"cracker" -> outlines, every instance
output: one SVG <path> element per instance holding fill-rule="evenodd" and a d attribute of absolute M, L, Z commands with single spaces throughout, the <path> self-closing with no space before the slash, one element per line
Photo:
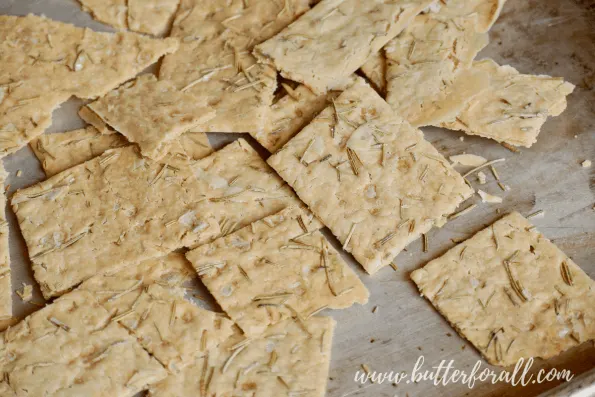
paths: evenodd
<path fill-rule="evenodd" d="M 364 75 L 372 84 L 377 91 L 383 96 L 386 92 L 386 80 L 387 62 L 386 57 L 383 50 L 371 55 L 367 60 L 360 68 L 361 71 Z"/>
<path fill-rule="evenodd" d="M 127 28 L 127 2 L 130 0 L 78 0 L 81 4 L 83 11 L 88 12 L 93 16 L 93 18 L 101 22 L 109 25 L 117 29 L 123 30 Z"/>
<path fill-rule="evenodd" d="M 39 396 L 49 395 L 58 396 L 132 396 L 167 376 L 167 372 L 154 358 L 150 357 L 126 330 L 110 320 L 109 314 L 88 292 L 74 291 L 27 317 L 17 325 L 3 333 L 0 344 L 0 371 L 3 375 L 0 381 L 0 393 L 4 396 L 20 396 L 24 395 Z"/>
<path fill-rule="evenodd" d="M 429 262 L 424 268 L 414 271 L 411 275 L 421 292 L 464 338 L 468 339 L 490 364 L 506 366 L 516 363 L 519 358 L 537 357 L 548 359 L 585 341 L 595 339 L 595 282 L 577 265 L 556 246 L 534 228 L 523 216 L 515 212 L 504 217 L 466 241 L 451 249 L 441 257 Z"/>
<path fill-rule="evenodd" d="M 364 83 L 359 83 L 345 91 L 306 127 L 267 161 L 287 182 L 315 215 L 336 235 L 345 248 L 371 274 L 388 264 L 403 248 L 435 226 L 441 226 L 460 203 L 472 195 L 473 191 L 435 148 L 423 138 L 423 134 L 393 113 L 389 105 L 370 87 Z"/>
<path fill-rule="evenodd" d="M 266 164 L 246 141 L 239 139 L 208 157 L 179 168 L 157 163 L 139 156 L 133 146 L 110 150 L 98 157 L 65 171 L 29 188 L 17 191 L 12 198 L 12 205 L 28 248 L 35 276 L 46 298 L 61 294 L 97 273 L 118 269 L 126 264 L 163 255 L 181 247 L 190 247 L 210 241 L 222 233 L 229 233 L 265 216 L 275 213 L 291 204 L 301 204 L 291 190 Z"/>
<path fill-rule="evenodd" d="M 101 33 L 33 15 L 22 17 L 2 15 L 0 19 L 0 51 L 3 55 L 3 66 L 0 75 L 0 157 L 12 153 L 42 133 L 51 123 L 51 112 L 72 95 L 86 99 L 91 99 L 105 94 L 134 76 L 156 61 L 163 55 L 175 51 L 179 41 L 170 38 L 163 40 L 152 39 L 132 33 Z"/>
<path fill-rule="evenodd" d="M 500 66 L 491 59 L 474 62 L 472 70 L 489 74 L 489 85 L 486 90 L 470 99 L 462 98 L 466 102 L 461 112 L 455 117 L 439 125 L 454 130 L 461 130 L 471 135 L 477 135 L 515 146 L 530 147 L 536 140 L 541 128 L 546 121 L 548 116 L 558 116 L 566 109 L 566 96 L 573 92 L 575 86 L 559 78 L 542 75 L 531 75 L 521 74 L 515 69 L 509 66 Z"/>
<path fill-rule="evenodd" d="M 365 63 L 369 56 L 376 53 L 390 40 L 399 34 L 419 12 L 433 2 L 429 0 L 398 0 L 393 2 L 352 0 L 323 0 L 295 22 L 274 37 L 255 47 L 254 54 L 260 62 L 273 65 L 284 77 L 304 84 L 314 92 L 320 94 L 334 88 L 337 80 L 349 76 Z"/>
<path fill-rule="evenodd" d="M 179 5 L 180 0 L 128 0 L 128 8 L 127 21 L 128 29 L 138 32 L 152 34 L 158 36 L 166 35 L 170 29 L 174 17 Z"/>
<path fill-rule="evenodd" d="M 82 106 L 78 113 L 82 120 L 94 127 L 100 132 L 105 135 L 114 134 L 117 132 L 104 122 L 94 111 L 93 111 L 87 106 Z"/>
<path fill-rule="evenodd" d="M 446 17 L 456 17 L 474 14 L 478 16 L 478 23 L 477 28 L 478 32 L 483 33 L 488 32 L 498 18 L 506 1 L 507 0 L 449 0 L 443 7 L 439 1 L 437 4 L 438 6 L 437 13 Z"/>
<path fill-rule="evenodd" d="M 451 100 L 453 93 L 460 95 L 465 92 L 464 97 L 469 99 L 485 90 L 488 84 L 487 74 L 470 77 L 469 69 L 477 53 L 488 44 L 488 37 L 486 33 L 477 33 L 478 19 L 476 14 L 452 17 L 431 13 L 417 16 L 406 30 L 385 47 L 387 62 L 387 101 L 393 109 L 414 126 L 421 126 L 435 124 L 455 117 L 466 103 L 462 102 L 456 106 L 452 105 L 457 102 Z M 442 10 L 449 8 L 445 5 Z"/>
<path fill-rule="evenodd" d="M 208 355 L 197 358 L 195 364 L 151 387 L 149 393 L 150 397 L 172 397 L 221 396 L 252 395 L 256 390 L 259 397 L 295 396 L 322 397 L 326 395 L 326 390 L 335 321 L 328 317 L 314 317 L 303 321 L 286 320 L 268 328 L 263 336 L 247 340 L 239 331 L 218 349 L 212 350 Z"/>
<path fill-rule="evenodd" d="M 344 309 L 356 303 L 364 304 L 368 302 L 369 293 L 364 285 L 320 232 L 315 228 L 307 228 L 307 216 L 299 208 L 291 207 L 254 223 L 234 233 L 191 251 L 187 255 L 205 285 L 223 309 L 247 336 L 260 335 L 268 326 L 297 315 L 306 318 L 324 309 Z"/>
<path fill-rule="evenodd" d="M 203 99 L 216 110 L 217 115 L 205 125 L 201 125 L 200 131 L 209 132 L 256 132 L 264 130 L 276 85 L 276 71 L 268 65 L 257 64 L 255 58 L 250 54 L 253 46 L 275 34 L 308 9 L 308 0 L 289 0 L 273 4 L 268 0 L 236 1 L 230 2 L 219 0 L 207 2 L 200 0 L 182 0 L 172 30 L 171 36 L 181 38 L 180 50 L 173 55 L 165 57 L 159 73 L 160 79 L 170 80 L 180 89 Z"/>
<path fill-rule="evenodd" d="M 250 133 L 259 143 L 272 153 L 276 151 L 294 136 L 305 126 L 336 97 L 345 89 L 354 83 L 356 78 L 355 76 L 349 76 L 344 82 L 340 84 L 336 91 L 330 91 L 326 94 L 316 95 L 304 85 L 300 85 L 293 89 L 286 87 L 292 90 L 271 106 L 270 118 L 267 127 L 265 131 L 256 132 Z"/>
<path fill-rule="evenodd" d="M 0 320 L 5 320 L 12 317 L 12 292 L 11 275 L 9 251 L 9 228 L 5 213 L 6 203 L 6 198 L 4 185 L 8 176 L 7 172 L 5 171 L 4 167 L 0 162 L 0 187 L 2 190 L 0 193 Z"/>
<path fill-rule="evenodd" d="M 129 144 L 124 137 L 118 134 L 106 135 L 101 134 L 94 127 L 90 126 L 85 128 L 62 133 L 43 134 L 29 143 L 35 155 L 42 165 L 46 176 L 50 177 L 69 168 L 89 160 L 101 154 L 107 150 L 124 146 Z"/>
<path fill-rule="evenodd" d="M 209 120 L 214 116 L 215 112 L 192 95 L 177 90 L 171 82 L 162 80 L 158 81 L 154 75 L 146 74 L 122 86 L 87 106 L 108 125 L 123 135 L 130 141 L 139 144 L 142 155 L 157 160 L 161 159 L 167 153 L 168 145 L 172 140 L 199 123 L 203 123 Z"/>
<path fill-rule="evenodd" d="M 142 346 L 162 364 L 172 372 L 176 372 L 193 361 L 195 356 L 217 346 L 232 334 L 232 322 L 220 314 L 202 309 L 184 299 L 184 289 L 182 285 L 194 272 L 182 253 L 173 253 L 160 258 L 147 260 L 127 267 L 117 272 L 101 275 L 97 275 L 86 281 L 77 289 L 91 292 L 102 306 L 112 315 L 112 321 L 118 322 L 137 338 Z"/>

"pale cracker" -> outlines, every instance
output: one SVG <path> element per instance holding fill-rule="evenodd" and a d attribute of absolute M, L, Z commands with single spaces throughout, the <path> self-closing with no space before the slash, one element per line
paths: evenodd
<path fill-rule="evenodd" d="M 476 54 L 488 44 L 488 34 L 477 32 L 477 15 L 454 17 L 446 17 L 441 14 L 431 13 L 417 16 L 404 32 L 385 46 L 387 62 L 387 94 L 386 99 L 393 109 L 414 126 L 421 126 L 435 124 L 456 116 L 465 104 L 450 106 L 455 102 L 447 100 L 452 92 L 458 93 L 462 90 L 469 93 L 464 96 L 469 99 L 486 89 L 488 85 L 487 74 L 471 79 L 466 69 L 470 68 Z"/>
<path fill-rule="evenodd" d="M 268 159 L 268 163 L 287 181 L 315 215 L 336 235 L 345 248 L 371 274 L 390 263 L 401 250 L 435 225 L 441 226 L 460 203 L 473 194 L 462 178 L 430 143 L 424 140 L 422 132 L 412 127 L 393 112 L 389 105 L 368 85 L 360 82 L 343 92 L 335 101 L 281 149 Z"/>
<path fill-rule="evenodd" d="M 317 94 L 321 94 L 335 87 L 337 79 L 345 78 L 362 66 L 371 55 L 376 53 L 390 40 L 399 34 L 432 0 L 398 0 L 391 2 L 379 0 L 366 1 L 358 0 L 323 0 L 308 12 L 276 36 L 255 47 L 254 54 L 260 62 L 273 65 L 284 77 L 304 84 Z"/>
<path fill-rule="evenodd" d="M 356 76 L 350 76 L 334 90 L 322 95 L 316 95 L 304 85 L 300 85 L 293 89 L 286 86 L 287 94 L 274 103 L 271 108 L 269 120 L 265 131 L 256 132 L 250 133 L 259 143 L 272 153 L 279 149 L 305 126 L 336 97 L 345 89 L 351 85 L 356 81 Z"/>
<path fill-rule="evenodd" d="M 448 251 L 443 256 L 428 263 L 424 268 L 414 271 L 411 275 L 422 293 L 464 338 L 468 339 L 491 364 L 506 366 L 516 363 L 519 358 L 539 357 L 547 359 L 581 343 L 595 338 L 595 282 L 556 246 L 540 233 L 522 216 L 516 212 L 507 215 L 471 238 Z"/>
<path fill-rule="evenodd" d="M 0 193 L 0 320 L 5 320 L 12 317 L 12 291 L 11 274 L 9 250 L 9 228 L 5 213 L 6 207 L 6 198 L 4 185 L 8 175 L 0 161 L 0 189 L 2 189 Z"/>
<path fill-rule="evenodd" d="M 90 291 L 112 316 L 112 320 L 121 324 L 134 336 L 138 339 L 141 345 L 162 364 L 172 372 L 176 372 L 193 361 L 195 356 L 217 346 L 232 334 L 232 322 L 220 314 L 202 309 L 184 299 L 183 283 L 194 275 L 194 271 L 182 253 L 173 253 L 160 258 L 148 260 L 128 266 L 117 272 L 95 276 L 86 281 L 76 290 Z"/>
<path fill-rule="evenodd" d="M 97 273 L 118 269 L 125 264 L 163 255 L 181 247 L 190 247 L 210 241 L 222 233 L 231 232 L 265 216 L 276 213 L 290 204 L 300 204 L 290 188 L 273 172 L 246 141 L 240 139 L 207 157 L 180 168 L 159 164 L 139 156 L 133 146 L 107 151 L 101 156 L 65 171 L 29 188 L 17 191 L 12 198 L 12 205 L 28 248 L 35 276 L 46 298 L 61 294 Z"/>
<path fill-rule="evenodd" d="M 387 83 L 386 75 L 387 69 L 387 61 L 383 50 L 380 50 L 379 52 L 372 54 L 360 68 L 361 71 L 364 75 L 372 84 L 375 89 L 382 95 L 386 94 Z"/>
<path fill-rule="evenodd" d="M 151 74 L 145 74 L 109 93 L 105 96 L 87 106 L 108 125 L 123 135 L 130 141 L 139 145 L 142 155 L 159 161 L 167 152 L 169 143 L 191 128 L 212 118 L 216 113 L 194 96 L 177 90 L 171 82 L 163 80 L 159 81 Z"/>
<path fill-rule="evenodd" d="M 368 301 L 369 293 L 364 285 L 320 232 L 315 228 L 306 228 L 306 213 L 296 207 L 292 207 L 258 221 L 212 243 L 201 246 L 186 254 L 206 286 L 222 308 L 247 336 L 259 335 L 269 326 L 299 314 L 303 319 L 324 309 L 344 309 L 356 303 L 364 304 Z"/>
<path fill-rule="evenodd" d="M 182 0 L 172 28 L 172 36 L 181 39 L 180 50 L 173 55 L 165 57 L 159 73 L 160 79 L 170 80 L 181 90 L 186 91 L 204 100 L 217 111 L 217 115 L 205 125 L 201 125 L 200 131 L 209 132 L 256 132 L 264 130 L 276 85 L 276 71 L 268 65 L 257 64 L 250 52 L 253 46 L 275 34 L 308 9 L 308 0 L 288 0 L 272 4 L 270 0 L 235 1 L 230 3 L 220 0 L 205 3 L 200 0 Z"/>
<path fill-rule="evenodd" d="M 129 145 L 128 141 L 124 137 L 119 134 L 104 135 L 99 133 L 94 127 L 89 126 L 85 128 L 62 133 L 43 134 L 30 142 L 30 146 L 36 156 L 40 162 L 47 177 L 50 177 L 67 169 L 91 159 L 101 154 L 107 150 L 124 146 Z"/>
<path fill-rule="evenodd" d="M 98 396 L 130 397 L 143 390 L 149 385 L 165 378 L 168 372 L 139 345 L 137 341 L 122 327 L 110 321 L 110 315 L 95 299 L 92 294 L 82 291 L 74 291 L 27 317 L 17 325 L 0 335 L 0 395 L 5 396 L 59 396 L 63 397 L 88 396 Z"/>
<path fill-rule="evenodd" d="M 239 331 L 218 349 L 213 350 L 203 357 L 197 357 L 195 364 L 151 387 L 149 393 L 150 397 L 171 397 L 222 396 L 238 396 L 253 395 L 256 390 L 259 397 L 299 396 L 314 397 L 322 397 L 326 395 L 326 391 L 335 321 L 329 317 L 313 317 L 306 320 L 286 320 L 268 328 L 262 336 L 254 339 L 247 339 Z"/>
<path fill-rule="evenodd" d="M 437 2 L 438 7 L 437 12 L 439 14 L 446 17 L 455 17 L 473 15 L 477 15 L 478 19 L 477 32 L 484 33 L 490 30 L 490 29 L 499 17 L 506 0 L 449 0 L 442 6 L 443 2 Z"/>
<path fill-rule="evenodd" d="M 559 78 L 542 75 L 531 75 L 521 74 L 511 66 L 500 66 L 491 59 L 474 62 L 472 69 L 489 74 L 489 86 L 486 90 L 467 101 L 461 112 L 454 118 L 439 125 L 443 127 L 456 130 L 461 130 L 471 135 L 477 135 L 489 138 L 515 146 L 521 146 L 530 147 L 536 140 L 541 128 L 546 121 L 548 116 L 558 116 L 566 109 L 566 96 L 573 92 L 575 86 Z"/>
<path fill-rule="evenodd" d="M 82 98 L 89 99 L 103 95 L 136 75 L 163 55 L 175 51 L 179 45 L 176 39 L 157 40 L 131 33 L 101 33 L 32 15 L 21 17 L 2 15 L 0 19 L 0 49 L 3 65 L 0 75 L 0 157 L 14 152 L 42 133 L 51 123 L 51 115 L 53 110 L 72 95 Z"/>

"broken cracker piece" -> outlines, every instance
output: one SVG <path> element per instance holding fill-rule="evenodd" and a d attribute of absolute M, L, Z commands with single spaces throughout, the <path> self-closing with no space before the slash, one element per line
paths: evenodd
<path fill-rule="evenodd" d="M 480 196 L 483 203 L 502 203 L 503 199 L 501 197 L 497 196 L 487 193 L 482 190 L 478 190 L 477 192 L 479 196 Z"/>
<path fill-rule="evenodd" d="M 174 22 L 171 35 L 181 40 L 180 50 L 173 54 L 164 58 L 159 74 L 160 79 L 171 80 L 177 88 L 203 99 L 217 112 L 216 116 L 196 131 L 211 132 L 258 132 L 265 129 L 269 110 L 277 84 L 276 70 L 268 65 L 258 64 L 251 53 L 253 46 L 277 33 L 309 8 L 307 0 L 288 0 L 274 5 L 268 0 L 239 1 L 228 4 L 220 1 L 205 2 L 201 0 L 182 0 Z"/>
<path fill-rule="evenodd" d="M 390 40 L 396 36 L 410 23 L 412 19 L 431 3 L 431 0 L 398 0 L 390 3 L 376 0 L 364 2 L 357 0 L 322 0 L 316 6 L 274 37 L 255 47 L 254 54 L 260 62 L 272 65 L 286 78 L 303 83 L 315 93 L 322 94 L 334 88 L 337 81 L 350 75 L 365 63 L 369 56 L 376 53 Z"/>
<path fill-rule="evenodd" d="M 120 30 L 125 30 L 127 27 L 127 0 L 78 0 L 81 4 L 83 11 L 88 12 L 92 15 L 94 19 Z"/>
<path fill-rule="evenodd" d="M 165 54 L 173 52 L 178 48 L 178 40 L 169 38 L 162 40 L 153 39 L 132 33 L 102 33 L 33 15 L 22 17 L 2 15 L 0 19 L 0 49 L 3 65 L 0 77 L 0 157 L 14 152 L 42 133 L 51 123 L 52 111 L 72 95 L 85 99 L 93 99 L 104 94 L 133 77 Z"/>
<path fill-rule="evenodd" d="M 366 83 L 358 83 L 346 90 L 295 137 L 268 159 L 268 163 L 288 182 L 313 213 L 330 229 L 343 245 L 370 274 L 389 264 L 402 249 L 435 226 L 441 226 L 460 203 L 474 194 L 462 178 L 433 146 L 423 138 L 423 134 L 396 115 L 385 101 Z"/>
<path fill-rule="evenodd" d="M 119 271 L 95 276 L 86 281 L 76 289 L 91 292 L 102 306 L 112 315 L 112 321 L 117 322 L 126 328 L 150 354 L 172 372 L 176 372 L 191 363 L 196 355 L 204 354 L 210 349 L 216 347 L 232 334 L 232 322 L 220 314 L 202 309 L 185 299 L 183 284 L 194 275 L 194 271 L 182 253 L 172 253 L 160 258 L 152 259 L 128 266 Z"/>
<path fill-rule="evenodd" d="M 364 64 L 359 68 L 364 75 L 370 81 L 374 87 L 381 95 L 385 95 L 386 91 L 386 76 L 387 62 L 386 57 L 383 50 L 382 50 L 370 56 Z"/>
<path fill-rule="evenodd" d="M 506 0 L 450 0 L 442 6 L 441 2 L 437 2 L 439 7 L 435 10 L 431 11 L 446 17 L 455 17 L 474 14 L 478 16 L 478 23 L 477 28 L 478 32 L 483 33 L 488 32 L 499 17 Z"/>
<path fill-rule="evenodd" d="M 421 292 L 461 335 L 472 343 L 490 364 L 505 366 L 515 364 L 520 358 L 538 357 L 547 359 L 581 343 L 595 338 L 595 284 L 584 271 L 551 242 L 540 233 L 521 215 L 515 212 L 504 217 L 466 241 L 453 248 L 441 257 L 428 263 L 424 268 L 414 271 L 411 275 Z"/>
<path fill-rule="evenodd" d="M 213 242 L 199 247 L 187 254 L 203 283 L 234 322 L 249 336 L 261 334 L 268 326 L 297 315 L 305 319 L 325 309 L 344 309 L 356 303 L 367 304 L 369 294 L 366 288 L 317 228 L 306 228 L 306 214 L 298 207 L 290 207 L 274 215 L 267 217 Z"/>
<path fill-rule="evenodd" d="M 450 156 L 449 159 L 453 165 L 459 164 L 463 166 L 468 166 L 475 167 L 480 166 L 486 163 L 488 161 L 484 157 L 476 155 L 470 154 L 463 154 L 459 155 Z"/>
<path fill-rule="evenodd" d="M 313 317 L 307 320 L 290 319 L 268 327 L 261 337 L 249 338 L 238 332 L 218 348 L 210 351 L 208 355 L 197 357 L 195 363 L 178 374 L 174 374 L 150 388 L 149 397 L 196 397 L 197 395 L 238 396 L 257 390 L 260 397 L 296 396 L 325 397 L 335 323 L 331 317 Z"/>
<path fill-rule="evenodd" d="M 5 208 L 6 210 L 6 195 L 4 186 L 8 175 L 0 161 L 0 187 L 2 190 L 0 193 L 0 320 L 5 320 L 12 317 L 12 291 L 11 274 L 9 250 L 9 226 L 6 217 Z"/>
<path fill-rule="evenodd" d="M 105 96 L 87 106 L 108 125 L 123 135 L 130 141 L 138 144 L 143 155 L 154 160 L 159 160 L 166 155 L 170 142 L 186 131 L 199 124 L 208 121 L 214 116 L 215 112 L 192 95 L 177 90 L 170 81 L 158 81 L 154 75 L 146 74 L 109 93 Z"/>
<path fill-rule="evenodd" d="M 123 328 L 110 320 L 110 315 L 89 292 L 73 291 L 27 317 L 18 324 L 0 335 L 0 372 L 5 375 L 0 381 L 0 394 L 4 396 L 17 396 L 26 395 L 37 396 L 50 395 L 70 397 L 81 396 L 98 397 L 102 396 L 131 397 L 166 377 L 168 372 L 139 345 L 137 341 Z M 15 394 L 14 390 L 27 392 Z"/>
<path fill-rule="evenodd" d="M 232 232 L 256 220 L 277 212 L 291 204 L 301 205 L 291 190 L 267 165 L 246 141 L 240 139 L 207 157 L 180 168 L 154 162 L 138 155 L 134 146 L 106 151 L 103 155 L 62 172 L 34 186 L 17 191 L 12 198 L 12 205 L 28 248 L 35 276 L 46 298 L 61 294 L 97 273 L 118 269 L 126 264 L 162 255 L 183 247 L 192 247 L 210 241 L 222 233 Z"/>
<path fill-rule="evenodd" d="M 471 135 L 478 135 L 515 146 L 530 147 L 536 140 L 541 128 L 549 116 L 559 116 L 566 107 L 566 96 L 574 91 L 574 86 L 562 79 L 543 75 L 529 75 L 521 74 L 510 66 L 500 66 L 491 59 L 474 62 L 472 69 L 489 74 L 489 85 L 488 89 L 470 99 L 466 98 L 466 103 L 461 112 L 450 120 L 439 125 L 454 130 L 461 130 Z"/>
<path fill-rule="evenodd" d="M 463 96 L 469 99 L 487 89 L 487 76 L 474 70 L 468 70 L 478 52 L 488 44 L 487 34 L 477 32 L 477 14 L 453 17 L 431 13 L 417 16 L 401 35 L 389 42 L 385 48 L 387 63 L 386 75 L 387 85 L 387 101 L 391 107 L 414 126 L 423 126 L 438 123 L 456 116 L 466 103 L 453 101 L 453 96 Z M 442 9 L 449 8 L 443 5 Z"/>

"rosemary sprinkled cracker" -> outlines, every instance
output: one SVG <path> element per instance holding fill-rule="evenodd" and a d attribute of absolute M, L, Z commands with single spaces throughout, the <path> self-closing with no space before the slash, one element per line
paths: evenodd
<path fill-rule="evenodd" d="M 307 318 L 321 307 L 335 309 L 347 308 L 355 303 L 366 304 L 369 294 L 367 289 L 338 253 L 318 230 L 319 222 L 311 224 L 305 212 L 296 207 L 291 207 L 217 240 L 189 252 L 187 256 L 201 277 L 202 281 L 223 309 L 247 336 L 259 335 L 270 325 L 291 317 L 297 312 L 303 318 Z M 306 233 L 300 225 L 300 218 L 307 228 Z"/>
<path fill-rule="evenodd" d="M 196 355 L 205 354 L 208 350 L 217 346 L 232 334 L 232 322 L 220 314 L 202 309 L 185 299 L 183 284 L 194 272 L 182 253 L 173 253 L 160 258 L 148 260 L 128 266 L 117 272 L 101 275 L 97 275 L 86 281 L 77 289 L 91 292 L 102 306 L 112 315 L 112 320 L 124 326 L 150 354 L 172 372 L 176 372 L 190 363 Z"/>
<path fill-rule="evenodd" d="M 322 397 L 326 395 L 326 391 L 335 321 L 329 317 L 312 317 L 299 323 L 294 320 L 285 320 L 267 328 L 261 336 L 249 339 L 238 331 L 217 349 L 212 349 L 208 355 L 196 358 L 195 363 L 150 388 L 149 397 L 179 397 L 236 396 L 251 395 L 257 390 L 257 395 L 272 397 L 284 396 L 297 397 Z"/>
<path fill-rule="evenodd" d="M 165 58 L 159 73 L 160 79 L 170 80 L 181 90 L 205 100 L 217 112 L 216 116 L 205 125 L 201 125 L 200 131 L 209 132 L 258 132 L 265 129 L 269 110 L 277 83 L 277 72 L 270 66 L 257 63 L 251 53 L 253 46 L 274 35 L 309 8 L 307 0 L 289 0 L 272 3 L 268 0 L 237 1 L 231 2 L 224 1 L 182 0 L 174 21 L 171 35 L 181 40 L 180 50 L 174 54 Z"/>
<path fill-rule="evenodd" d="M 443 127 L 489 138 L 515 146 L 530 147 L 536 140 L 541 128 L 549 116 L 559 116 L 566 108 L 566 96 L 574 91 L 574 86 L 562 79 L 543 75 L 531 75 L 521 74 L 511 66 L 500 66 L 490 59 L 474 62 L 472 69 L 480 72 L 487 73 L 489 77 L 489 87 L 479 95 L 475 96 L 469 100 L 465 99 L 465 105 L 458 115 L 439 125 Z"/>
<path fill-rule="evenodd" d="M 380 50 L 380 51 L 370 56 L 365 63 L 361 66 L 360 70 L 364 75 L 372 84 L 377 91 L 383 96 L 385 95 L 386 91 L 386 76 L 387 62 L 384 50 Z"/>
<path fill-rule="evenodd" d="M 158 81 L 154 75 L 146 74 L 109 93 L 100 99 L 87 106 L 91 110 L 111 127 L 122 134 L 130 141 L 138 144 L 142 155 L 159 161 L 167 152 L 171 141 L 193 127 L 206 122 L 214 116 L 215 112 L 193 95 L 177 90 L 171 82 L 162 80 Z"/>
<path fill-rule="evenodd" d="M 69 168 L 89 160 L 101 154 L 107 150 L 124 146 L 129 144 L 125 138 L 119 134 L 104 135 L 91 126 L 85 128 L 61 133 L 44 134 L 35 139 L 30 142 L 30 146 L 36 156 L 42 165 L 46 176 L 50 177 Z"/>
<path fill-rule="evenodd" d="M 11 273 L 9 251 L 9 226 L 5 215 L 6 199 L 4 185 L 8 175 L 3 166 L 0 162 L 0 187 L 2 190 L 0 193 L 0 320 L 5 320 L 12 317 L 12 292 Z"/>
<path fill-rule="evenodd" d="M 516 363 L 519 358 L 538 357 L 547 359 L 581 343 L 595 338 L 595 282 L 558 248 L 538 231 L 523 217 L 516 212 L 507 215 L 466 241 L 453 248 L 441 257 L 428 263 L 424 268 L 414 271 L 411 275 L 421 292 L 464 338 L 468 339 L 491 364 L 506 366 Z"/>
<path fill-rule="evenodd" d="M 375 54 L 390 40 L 396 36 L 410 23 L 412 19 L 431 3 L 431 0 L 399 0 L 389 3 L 377 0 L 363 2 L 359 0 L 323 0 L 295 22 L 274 37 L 255 47 L 254 54 L 261 62 L 273 65 L 284 77 L 304 84 L 318 95 L 334 88 L 337 82 L 353 73 L 366 62 L 370 55 Z"/>
<path fill-rule="evenodd" d="M 292 191 L 267 165 L 246 141 L 239 139 L 208 157 L 179 168 L 141 157 L 134 146 L 109 150 L 102 155 L 58 174 L 41 183 L 15 193 L 12 198 L 12 205 L 18 219 L 33 264 L 34 274 L 46 298 L 59 295 L 97 273 L 118 269 L 126 264 L 162 255 L 182 247 L 192 247 L 212 240 L 222 232 L 232 232 L 256 220 L 277 212 L 291 204 L 301 205 Z"/>
<path fill-rule="evenodd" d="M 453 17 L 444 16 L 440 13 L 430 13 L 417 16 L 402 34 L 388 43 L 385 49 L 387 61 L 387 102 L 400 114 L 414 126 L 434 124 L 456 116 L 464 106 L 464 102 L 452 101 L 453 96 L 471 98 L 487 88 L 487 75 L 469 69 L 476 54 L 489 43 L 487 34 L 477 32 L 478 18 L 477 14 Z"/>
<path fill-rule="evenodd" d="M 4 396 L 29 395 L 33 396 L 56 395 L 73 397 L 82 395 L 96 397 L 104 396 L 131 397 L 166 377 L 168 373 L 158 361 L 151 357 L 127 331 L 116 323 L 110 322 L 110 315 L 95 299 L 91 293 L 83 291 L 73 291 L 27 317 L 1 335 L 0 366 L 0 392 Z M 16 389 L 19 393 L 13 394 Z"/>
<path fill-rule="evenodd" d="M 267 161 L 288 182 L 313 213 L 328 227 L 344 246 L 369 273 L 374 273 L 382 267 L 388 265 L 402 249 L 435 226 L 441 226 L 460 203 L 473 194 L 462 178 L 433 146 L 423 138 L 423 134 L 394 113 L 388 104 L 366 83 L 360 82 L 344 92 L 297 135 Z M 302 159 L 303 150 L 311 143 L 311 147 Z M 328 161 L 315 161 L 329 155 Z"/>
<path fill-rule="evenodd" d="M 94 18 L 99 21 L 120 30 L 128 29 L 137 32 L 151 34 L 157 36 L 162 36 L 168 32 L 175 13 L 181 0 L 79 0 L 84 11 L 91 13 Z"/>
<path fill-rule="evenodd" d="M 173 52 L 178 48 L 178 40 L 169 38 L 162 41 L 131 33 L 101 33 L 33 15 L 22 17 L 1 15 L 0 20 L 0 51 L 3 55 L 3 73 L 0 77 L 0 90 L 2 98 L 0 102 L 0 157 L 14 152 L 42 133 L 51 123 L 51 112 L 73 95 L 83 99 L 93 99 L 103 95 L 136 75 L 165 54 Z"/>
<path fill-rule="evenodd" d="M 344 90 L 353 84 L 358 78 L 354 75 L 347 77 L 344 82 L 338 85 L 337 89 L 321 95 L 316 95 L 304 85 L 300 85 L 274 103 L 271 108 L 270 114 L 270 118 L 267 124 L 267 128 L 263 131 L 250 133 L 254 138 L 270 152 L 273 153 L 281 147 L 295 135 L 305 126 L 310 123 L 313 118 L 325 108 Z"/>

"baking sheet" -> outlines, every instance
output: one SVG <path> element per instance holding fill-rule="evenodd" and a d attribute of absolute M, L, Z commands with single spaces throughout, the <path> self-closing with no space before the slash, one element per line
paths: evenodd
<path fill-rule="evenodd" d="M 591 276 L 595 277 L 595 167 L 582 168 L 580 164 L 585 159 L 595 160 L 595 3 L 591 0 L 510 0 L 505 6 L 501 17 L 490 33 L 491 43 L 480 55 L 517 68 L 520 72 L 561 76 L 578 86 L 569 99 L 568 109 L 560 117 L 547 121 L 535 146 L 516 154 L 489 140 L 434 128 L 423 129 L 428 139 L 446 156 L 468 152 L 491 159 L 506 157 L 506 162 L 497 166 L 501 179 L 511 190 L 502 193 L 490 175 L 482 190 L 505 197 L 502 204 L 481 204 L 473 212 L 429 233 L 429 251 L 423 254 L 420 242 L 415 242 L 395 259 L 399 271 L 387 268 L 372 277 L 365 274 L 352 258 L 345 256 L 371 291 L 370 303 L 366 307 L 357 306 L 345 311 L 326 312 L 338 321 L 333 350 L 328 395 L 332 397 L 361 396 L 462 396 L 466 395 L 507 396 L 534 396 L 558 386 L 556 382 L 517 387 L 506 384 L 478 383 L 471 391 L 464 383 L 438 387 L 427 381 L 395 386 L 387 383 L 359 385 L 354 382 L 354 376 L 364 362 L 374 371 L 410 372 L 421 355 L 425 358 L 424 370 L 452 358 L 457 369 L 470 371 L 480 357 L 471 345 L 461 339 L 419 294 L 408 274 L 452 247 L 455 240 L 467 238 L 508 211 L 517 210 L 525 215 L 541 209 L 545 211 L 545 217 L 533 220 L 541 232 L 551 239 Z M 74 0 L 0 0 L 0 14 L 24 15 L 28 13 L 43 14 L 51 18 L 102 31 L 112 30 L 91 19 Z M 9 173 L 9 193 L 44 179 L 43 170 L 28 147 L 3 160 Z M 542 367 L 571 370 L 577 376 L 595 367 L 595 345 L 589 342 L 546 362 L 537 362 L 533 367 L 534 372 Z M 22 282 L 34 283 L 25 247 L 12 211 L 7 209 L 10 228 L 10 250 L 14 289 L 20 288 Z M 61 132 L 84 126 L 77 113 L 82 101 L 72 99 L 54 113 L 54 121 L 48 133 Z M 15 295 L 14 309 L 19 319 L 36 310 L 43 301 L 36 286 L 33 304 L 25 304 Z M 218 148 L 236 138 L 239 134 L 210 134 L 209 139 Z M 586 373 L 582 382 L 593 383 L 594 375 Z M 482 368 L 498 369 L 482 361 Z M 266 151 L 250 140 L 265 157 Z M 16 177 L 16 170 L 22 170 L 22 176 Z M 468 202 L 480 202 L 476 196 Z"/>

